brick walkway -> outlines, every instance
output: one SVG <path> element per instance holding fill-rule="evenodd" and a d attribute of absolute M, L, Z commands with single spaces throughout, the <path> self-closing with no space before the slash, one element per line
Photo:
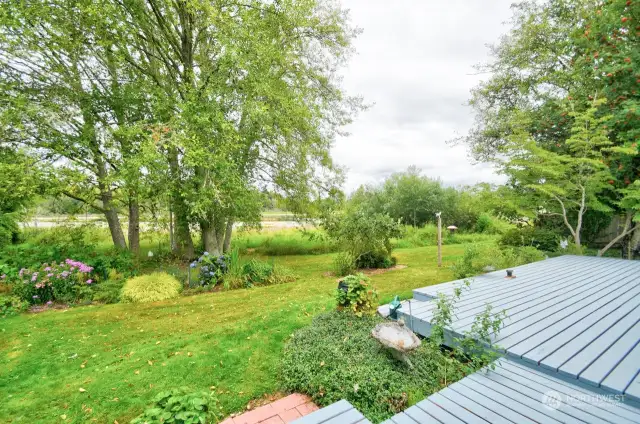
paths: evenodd
<path fill-rule="evenodd" d="M 237 416 L 228 418 L 221 423 L 224 424 L 279 424 L 288 423 L 294 420 L 310 413 L 318 409 L 317 405 L 314 404 L 308 396 L 297 394 L 293 394 Z"/>

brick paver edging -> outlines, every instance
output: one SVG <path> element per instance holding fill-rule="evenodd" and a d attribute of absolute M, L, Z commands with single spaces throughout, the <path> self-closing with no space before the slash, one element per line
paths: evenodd
<path fill-rule="evenodd" d="M 303 416 L 307 415 L 319 409 L 311 400 L 308 396 L 300 394 L 293 394 L 273 402 L 242 414 L 238 416 L 228 418 L 221 423 L 224 424 L 279 424 L 288 423 Z"/>

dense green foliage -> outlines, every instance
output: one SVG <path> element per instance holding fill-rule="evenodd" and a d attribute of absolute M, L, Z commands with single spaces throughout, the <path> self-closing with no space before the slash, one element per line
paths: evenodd
<path fill-rule="evenodd" d="M 339 280 L 339 286 L 336 290 L 336 299 L 339 310 L 347 309 L 358 316 L 374 313 L 377 306 L 378 296 L 377 290 L 373 287 L 369 278 L 360 273 L 356 275 L 349 275 Z"/>
<path fill-rule="evenodd" d="M 40 185 L 43 174 L 42 170 L 36 165 L 32 159 L 26 156 L 24 152 L 7 149 L 0 142 L 0 248 L 17 241 L 19 233 L 18 220 L 23 216 L 27 206 L 32 202 L 34 196 L 40 189 Z"/>
<path fill-rule="evenodd" d="M 350 252 L 340 252 L 335 255 L 333 262 L 333 271 L 335 275 L 340 277 L 349 275 L 356 271 L 355 259 Z"/>
<path fill-rule="evenodd" d="M 504 187 L 498 188 L 483 184 L 472 187 L 455 188 L 443 186 L 441 182 L 422 175 L 421 169 L 411 167 L 405 172 L 394 173 L 379 186 L 361 186 L 350 198 L 348 202 L 350 206 L 365 209 L 372 213 L 385 214 L 404 224 L 419 227 L 436 222 L 435 213 L 442 212 L 444 226 L 454 225 L 463 230 L 475 230 L 479 232 L 499 232 L 502 225 L 494 216 L 510 219 L 518 217 L 518 211 L 507 202 L 509 193 Z M 480 219 L 480 227 L 476 228 Z"/>
<path fill-rule="evenodd" d="M 121 300 L 127 302 L 139 303 L 160 301 L 177 297 L 180 293 L 182 286 L 178 280 L 173 276 L 169 274 L 161 272 L 155 272 L 150 274 L 138 276 L 127 280 L 122 289 Z"/>
<path fill-rule="evenodd" d="M 401 235 L 401 228 L 398 222 L 386 214 L 374 212 L 364 207 L 353 207 L 345 210 L 333 211 L 325 216 L 322 223 L 325 230 L 347 254 L 340 259 L 343 261 L 350 257 L 353 258 L 353 268 L 387 268 L 393 265 L 391 255 L 393 248 L 391 240 Z M 343 269 L 349 268 L 345 263 Z"/>
<path fill-rule="evenodd" d="M 40 304 L 56 302 L 76 303 L 85 300 L 91 301 L 93 291 L 91 287 L 96 281 L 92 277 L 93 268 L 86 264 L 72 259 L 67 259 L 63 262 L 57 263 L 44 263 L 34 269 L 23 268 L 19 271 L 18 276 L 13 285 L 12 292 L 25 301 L 35 304 Z"/>
<path fill-rule="evenodd" d="M 453 264 L 452 268 L 454 276 L 459 279 L 471 277 L 486 272 L 488 267 L 495 270 L 509 268 L 545 259 L 545 253 L 531 246 L 504 248 L 500 248 L 493 246 L 489 248 L 480 248 L 475 245 L 470 245 L 465 248 L 464 255 Z"/>
<path fill-rule="evenodd" d="M 29 306 L 29 302 L 23 300 L 16 296 L 7 295 L 0 293 L 0 318 L 3 318 L 11 316 L 16 315 L 27 310 Z"/>
<path fill-rule="evenodd" d="M 110 0 L 101 2 L 59 0 L 30 2 L 10 1 L 2 6 L 0 41 L 0 86 L 6 95 L 0 110 L 1 143 L 16 151 L 21 147 L 55 171 L 51 192 L 85 203 L 105 216 L 114 246 L 138 252 L 140 241 L 140 215 L 143 210 L 172 211 L 174 252 L 193 259 L 195 247 L 189 228 L 198 227 L 205 250 L 217 255 L 228 249 L 234 221 L 257 223 L 265 200 L 261 185 L 267 185 L 297 211 L 304 211 L 309 202 L 335 189 L 341 178 L 328 153 L 335 136 L 361 107 L 361 101 L 344 93 L 336 72 L 351 54 L 351 43 L 358 31 L 350 26 L 347 13 L 334 2 L 322 0 L 271 3 L 255 0 L 239 3 L 158 0 L 125 3 Z M 128 215 L 126 238 L 119 219 L 122 211 Z"/>
<path fill-rule="evenodd" d="M 106 280 L 112 269 L 127 276 L 134 274 L 134 256 L 129 252 L 111 248 L 97 250 L 94 246 L 98 241 L 94 230 L 90 227 L 63 226 L 36 232 L 26 239 L 25 243 L 7 246 L 0 248 L 0 263 L 9 266 L 16 274 L 20 268 L 37 268 L 40 264 L 53 262 L 59 263 L 70 257 L 85 263 L 93 268 L 93 273 L 102 280 Z"/>
<path fill-rule="evenodd" d="M 557 232 L 550 230 L 542 229 L 529 226 L 512 229 L 502 235 L 499 242 L 503 246 L 519 247 L 526 246 L 532 246 L 543 251 L 551 252 L 556 251 L 559 247 L 560 238 Z"/>
<path fill-rule="evenodd" d="M 640 93 L 638 89 L 640 58 L 640 34 L 637 27 L 640 17 L 640 5 L 637 1 L 613 0 L 604 2 L 585 0 L 548 0 L 543 2 L 523 1 L 515 7 L 511 31 L 492 48 L 493 60 L 480 68 L 493 75 L 474 90 L 471 102 L 477 113 L 476 125 L 464 139 L 478 159 L 501 161 L 506 158 L 505 170 L 511 178 L 509 184 L 519 195 L 515 198 L 521 209 L 527 209 L 541 220 L 549 219 L 549 213 L 562 215 L 564 225 L 578 246 L 581 244 L 582 219 L 586 210 L 597 209 L 624 216 L 619 234 L 601 252 L 621 241 L 640 227 L 640 207 L 637 183 L 640 166 Z"/>
<path fill-rule="evenodd" d="M 131 421 L 131 424 L 205 424 L 218 422 L 221 418 L 220 407 L 216 396 L 214 392 L 200 392 L 190 393 L 186 387 L 179 389 L 174 389 L 159 393 L 154 400 L 154 404 L 138 417 Z"/>
<path fill-rule="evenodd" d="M 318 405 L 325 406 L 342 399 L 348 400 L 372 422 L 379 422 L 402 410 L 472 371 L 471 367 L 444 353 L 437 347 L 429 343 L 425 343 L 409 356 L 415 369 L 409 369 L 406 365 L 398 361 L 370 335 L 374 325 L 384 321 L 378 317 L 357 317 L 351 313 L 335 311 L 317 316 L 310 325 L 295 332 L 285 346 L 282 362 L 281 380 L 285 389 L 309 394 Z"/>

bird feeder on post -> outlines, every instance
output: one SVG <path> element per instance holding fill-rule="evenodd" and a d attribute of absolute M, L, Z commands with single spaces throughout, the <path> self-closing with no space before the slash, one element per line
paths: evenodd
<path fill-rule="evenodd" d="M 450 234 L 454 234 L 455 232 L 455 231 L 459 228 L 454 225 L 451 225 L 446 228 L 449 230 Z"/>
<path fill-rule="evenodd" d="M 441 212 L 439 212 L 435 214 L 437 218 L 437 236 L 438 256 L 438 267 L 442 267 L 442 227 Z"/>

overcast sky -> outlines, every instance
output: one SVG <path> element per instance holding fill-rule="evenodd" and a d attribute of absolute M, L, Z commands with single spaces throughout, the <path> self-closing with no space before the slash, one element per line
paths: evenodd
<path fill-rule="evenodd" d="M 486 76 L 476 75 L 472 65 L 488 60 L 488 43 L 493 43 L 510 28 L 504 23 L 511 17 L 510 5 L 514 0 L 340 0 L 349 9 L 352 22 L 364 31 L 355 42 L 357 52 L 344 72 L 344 85 L 349 93 L 362 95 L 367 103 L 374 104 L 369 110 L 362 112 L 348 129 L 350 136 L 338 140 L 333 150 L 333 156 L 337 163 L 348 168 L 346 190 L 350 192 L 361 184 L 379 182 L 391 173 L 404 170 L 411 165 L 417 165 L 430 177 L 439 178 L 447 185 L 471 184 L 482 181 L 497 182 L 502 181 L 489 166 L 472 164 L 465 147 L 449 145 L 445 143 L 457 135 L 466 134 L 473 120 L 472 110 L 465 104 L 469 97 L 470 89 Z"/>

